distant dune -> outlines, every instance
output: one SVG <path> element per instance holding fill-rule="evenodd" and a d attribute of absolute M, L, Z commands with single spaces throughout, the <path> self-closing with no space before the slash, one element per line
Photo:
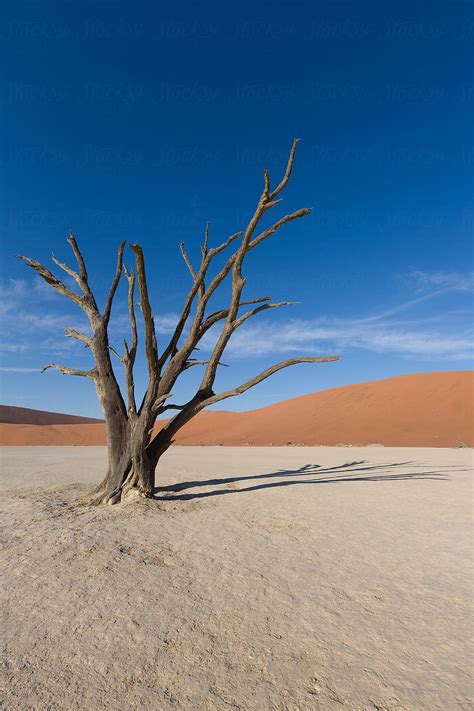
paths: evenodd
<path fill-rule="evenodd" d="M 102 423 L 103 419 L 90 418 L 60 413 L 44 411 L 26 408 L 0 405 L 0 423 L 31 425 L 83 424 Z"/>
<path fill-rule="evenodd" d="M 397 376 L 389 379 L 339 387 L 291 399 L 260 409 L 241 413 L 218 411 L 204 412 L 189 423 L 177 434 L 176 445 L 238 445 L 242 446 L 297 445 L 364 445 L 377 444 L 389 446 L 455 447 L 464 444 L 472 447 L 474 443 L 474 370 Z M 0 412 L 0 445 L 105 445 L 105 424 L 98 420 L 3 406 Z M 163 426 L 165 419 L 157 427 Z"/>

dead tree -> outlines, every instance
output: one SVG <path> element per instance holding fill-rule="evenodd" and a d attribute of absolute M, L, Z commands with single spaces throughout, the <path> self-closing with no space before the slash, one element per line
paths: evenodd
<path fill-rule="evenodd" d="M 159 353 L 152 310 L 150 303 L 143 251 L 139 244 L 129 244 L 135 259 L 135 269 L 128 270 L 123 263 L 125 241 L 119 246 L 116 271 L 102 312 L 99 308 L 90 286 L 84 258 L 72 233 L 68 239 L 78 266 L 74 269 L 52 256 L 54 263 L 77 282 L 80 292 L 72 290 L 43 265 L 31 258 L 20 256 L 47 284 L 79 306 L 85 312 L 90 324 L 91 336 L 73 329 L 66 329 L 66 335 L 84 343 L 92 352 L 94 364 L 90 370 L 85 371 L 50 363 L 42 369 L 54 368 L 63 374 L 93 379 L 106 420 L 108 453 L 108 471 L 90 499 L 95 503 L 117 503 L 133 488 L 146 496 L 152 495 L 155 481 L 155 470 L 162 454 L 170 447 L 178 430 L 206 407 L 245 392 L 280 370 L 298 363 L 318 363 L 338 360 L 338 356 L 292 358 L 278 363 L 231 390 L 215 392 L 214 385 L 222 357 L 232 335 L 251 318 L 267 310 L 287 306 L 294 302 L 272 302 L 269 296 L 243 301 L 242 296 L 246 281 L 243 275 L 243 264 L 247 254 L 260 245 L 284 225 L 309 214 L 311 210 L 303 208 L 282 217 L 266 228 L 258 231 L 260 220 L 281 201 L 280 195 L 290 179 L 298 140 L 294 139 L 285 173 L 280 183 L 272 190 L 268 171 L 264 169 L 264 187 L 254 212 L 243 232 L 234 233 L 217 247 L 208 247 L 208 228 L 202 245 L 199 268 L 194 268 L 182 243 L 179 247 L 191 275 L 192 285 L 185 299 L 181 314 L 168 344 Z M 131 339 L 124 342 L 124 354 L 119 354 L 110 346 L 108 330 L 113 301 L 123 273 L 128 283 L 128 307 L 131 329 Z M 134 371 L 138 342 L 138 330 L 135 309 L 136 287 L 144 324 L 144 342 L 148 372 L 148 382 L 142 402 L 138 406 L 135 396 Z M 203 366 L 204 372 L 200 384 L 192 398 L 183 405 L 169 403 L 175 383 L 183 372 L 193 366 Z M 217 323 L 221 326 L 220 333 L 208 360 L 198 360 L 192 356 L 204 335 Z M 231 281 L 231 295 L 228 307 L 208 313 L 210 299 L 228 276 Z M 234 250 L 220 270 L 208 279 L 209 270 L 214 258 L 230 246 L 234 244 Z M 112 350 L 122 363 L 125 374 L 125 394 L 121 392 L 111 360 Z M 155 435 L 152 431 L 157 417 L 170 410 L 178 411 Z"/>

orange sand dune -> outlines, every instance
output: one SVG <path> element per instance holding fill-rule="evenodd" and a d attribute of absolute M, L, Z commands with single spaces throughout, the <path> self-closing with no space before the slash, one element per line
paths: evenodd
<path fill-rule="evenodd" d="M 190 422 L 177 434 L 176 445 L 332 445 L 345 444 L 360 445 L 379 444 L 391 446 L 455 447 L 463 444 L 474 446 L 474 371 L 460 371 L 399 376 L 390 379 L 345 386 L 287 400 L 265 408 L 241 413 L 214 411 L 203 413 Z M 10 424 L 16 421 L 11 417 L 8 424 L 0 424 L 0 444 L 7 445 L 100 445 L 105 444 L 105 425 L 99 421 L 92 424 Z M 45 413 L 38 413 L 38 422 Z M 164 425 L 166 421 L 161 421 L 156 428 Z"/>
<path fill-rule="evenodd" d="M 52 425 L 10 424 L 0 423 L 0 446 L 61 446 L 65 445 L 102 446 L 106 443 L 106 434 L 105 423 L 94 424 Z"/>
<path fill-rule="evenodd" d="M 79 416 L 60 413 L 44 411 L 26 408 L 0 405 L 0 423 L 4 423 L 24 425 L 46 425 L 69 424 L 87 424 L 104 422 L 103 420 L 94 418 L 88 418 Z"/>

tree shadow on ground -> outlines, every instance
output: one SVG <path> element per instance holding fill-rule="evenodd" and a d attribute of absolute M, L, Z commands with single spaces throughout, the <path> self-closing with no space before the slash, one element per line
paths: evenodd
<path fill-rule="evenodd" d="M 455 466 L 438 467 L 432 470 L 426 465 L 416 463 L 412 461 L 398 462 L 387 464 L 371 464 L 365 460 L 358 460 L 332 467 L 323 467 L 317 464 L 307 464 L 299 468 L 291 470 L 278 470 L 270 473 L 212 479 L 181 482 L 175 484 L 154 488 L 154 498 L 160 500 L 188 500 L 228 494 L 236 494 L 270 488 L 275 488 L 300 484 L 331 484 L 349 482 L 373 482 L 407 480 L 429 480 L 442 481 L 449 480 L 448 472 L 468 471 Z M 254 481 L 259 481 L 276 478 L 285 480 L 253 484 L 245 487 L 216 489 L 209 491 L 182 493 L 181 492 L 201 487 L 221 486 L 227 484 L 234 485 L 239 482 Z M 406 467 L 415 471 L 405 471 Z M 311 475 L 311 478 L 299 478 Z"/>

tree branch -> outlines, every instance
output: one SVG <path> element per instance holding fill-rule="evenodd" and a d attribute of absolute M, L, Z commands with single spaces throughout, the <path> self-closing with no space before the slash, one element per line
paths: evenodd
<path fill-rule="evenodd" d="M 311 214 L 311 210 L 307 208 L 302 208 L 294 212 L 281 218 L 248 243 L 247 253 L 249 252 L 270 236 L 276 232 L 279 228 L 285 224 L 300 218 Z M 206 290 L 205 301 L 208 302 L 212 295 L 224 280 L 229 273 L 233 266 L 238 252 L 234 252 L 229 258 L 223 267 L 215 276 Z M 243 233 L 238 233 L 239 237 Z"/>
<path fill-rule="evenodd" d="M 184 365 L 182 370 L 185 370 L 198 365 L 207 365 L 209 362 L 209 360 L 202 360 L 188 359 Z M 217 364 L 224 367 L 230 367 L 229 365 L 221 362 Z"/>
<path fill-rule="evenodd" d="M 51 257 L 53 262 L 69 275 L 74 278 L 77 283 L 80 283 L 80 277 L 78 273 L 76 272 L 66 264 L 60 261 L 56 258 L 54 254 L 52 254 Z"/>
<path fill-rule="evenodd" d="M 205 237 L 203 245 L 201 247 L 201 251 L 202 257 L 204 260 L 206 256 L 208 251 L 209 228 L 209 222 L 206 223 L 205 232 Z"/>
<path fill-rule="evenodd" d="M 95 299 L 88 282 L 88 277 L 85 262 L 72 232 L 71 232 L 67 240 L 70 245 L 79 267 L 79 273 L 77 277 L 77 281 L 84 295 L 84 299 L 88 304 L 95 317 L 100 315 Z"/>
<path fill-rule="evenodd" d="M 53 363 L 45 365 L 41 370 L 41 373 L 45 372 L 48 369 L 54 369 L 58 370 L 61 374 L 66 375 L 71 375 L 92 378 L 90 379 L 95 379 L 97 375 L 96 371 L 94 369 L 86 371 L 70 368 Z"/>
<path fill-rule="evenodd" d="M 120 422 L 117 428 L 125 432 L 126 411 L 121 392 L 111 363 L 107 329 L 108 323 L 104 320 L 99 311 L 94 297 L 88 283 L 88 277 L 85 263 L 74 236 L 70 234 L 68 240 L 77 262 L 79 269 L 77 273 L 54 258 L 55 262 L 77 281 L 82 291 L 82 296 L 71 290 L 48 269 L 44 265 L 28 257 L 19 256 L 28 266 L 36 271 L 46 283 L 79 306 L 87 315 L 92 329 L 93 337 L 89 337 L 73 329 L 66 329 L 67 335 L 83 342 L 90 347 L 94 358 L 94 368 L 87 371 L 70 368 L 53 363 L 46 365 L 42 371 L 52 368 L 66 375 L 73 375 L 91 378 L 97 382 L 97 392 L 107 421 Z"/>
<path fill-rule="evenodd" d="M 132 336 L 130 348 L 126 347 L 128 351 L 134 360 L 138 344 L 138 335 L 134 299 L 134 291 L 136 279 L 136 274 L 132 271 L 130 273 L 124 265 L 123 269 L 129 284 L 128 293 L 128 307 L 131 326 L 131 332 Z"/>
<path fill-rule="evenodd" d="M 200 342 L 199 341 L 204 333 L 208 331 L 216 322 L 228 317 L 229 309 L 222 309 L 209 315 L 201 325 L 200 329 L 200 333 L 199 337 L 196 342 Z M 255 304 L 264 302 L 271 301 L 272 297 L 267 296 L 259 298 L 243 301 L 240 302 L 239 307 L 247 305 Z"/>
<path fill-rule="evenodd" d="M 183 410 L 186 406 L 187 405 L 183 405 L 169 404 L 170 405 L 166 405 L 161 409 L 161 413 L 162 412 L 173 409 L 176 410 Z"/>
<path fill-rule="evenodd" d="M 156 417 L 156 415 L 161 408 L 162 410 L 161 406 L 164 402 L 172 396 L 172 393 L 167 393 L 161 395 L 157 397 L 153 404 L 152 409 L 153 409 L 153 413 Z"/>
<path fill-rule="evenodd" d="M 131 274 L 124 265 L 123 269 L 128 282 L 128 306 L 131 328 L 131 339 L 130 348 L 127 344 L 126 340 L 124 341 L 125 347 L 125 353 L 124 360 L 126 384 L 128 403 L 128 410 L 131 415 L 137 415 L 135 395 L 134 376 L 133 372 L 138 343 L 138 335 L 136 318 L 134 300 L 134 292 L 136 276 L 132 270 Z"/>
<path fill-rule="evenodd" d="M 196 281 L 196 274 L 189 258 L 185 249 L 185 247 L 184 242 L 180 242 L 180 250 L 184 260 L 189 270 L 194 281 Z"/>
<path fill-rule="evenodd" d="M 288 359 L 266 369 L 256 376 L 236 388 L 213 395 L 201 402 L 199 409 L 202 409 L 210 405 L 220 401 L 243 393 L 269 377 L 278 371 L 296 364 L 303 363 L 319 363 L 337 361 L 341 358 L 337 354 L 336 356 L 316 357 L 303 357 Z"/>
<path fill-rule="evenodd" d="M 272 201 L 277 197 L 286 186 L 290 178 L 293 166 L 296 149 L 300 139 L 294 138 L 293 142 L 284 176 L 282 180 L 274 191 L 269 196 Z"/>
<path fill-rule="evenodd" d="M 143 316 L 145 324 L 145 346 L 150 379 L 156 378 L 158 371 L 158 360 L 157 345 L 154 321 L 149 298 L 143 252 L 141 246 L 137 244 L 131 244 L 130 246 L 135 255 L 136 261 L 136 268 L 140 298 L 140 306 Z"/>
<path fill-rule="evenodd" d="M 75 339 L 84 343 L 86 347 L 91 347 L 93 339 L 85 334 L 82 333 L 74 329 L 70 328 L 65 328 L 65 332 L 67 336 Z"/>
<path fill-rule="evenodd" d="M 182 241 L 180 244 L 180 249 L 184 260 L 195 283 L 197 279 L 197 275 L 186 251 L 185 246 Z M 204 244 L 201 248 L 202 257 L 201 260 L 201 268 L 202 266 L 207 254 L 208 230 L 208 224 L 206 227 L 205 241 Z M 205 294 L 205 287 L 204 276 L 200 282 L 198 291 L 199 295 L 199 304 L 201 304 Z"/>
<path fill-rule="evenodd" d="M 122 272 L 123 258 L 123 254 L 126 242 L 125 241 L 120 244 L 118 251 L 116 271 L 112 282 L 106 302 L 105 309 L 104 308 L 103 318 L 106 324 L 109 322 L 111 313 L 112 305 L 113 300 L 121 277 Z"/>
<path fill-rule="evenodd" d="M 159 360 L 160 368 L 164 365 L 168 358 L 174 354 L 190 313 L 194 299 L 205 277 L 212 259 L 228 247 L 232 242 L 240 237 L 242 233 L 238 232 L 232 235 L 217 247 L 210 249 L 203 260 L 201 267 L 191 288 L 186 298 L 182 312 L 170 341 Z"/>
<path fill-rule="evenodd" d="M 265 166 L 264 171 L 264 194 L 267 200 L 270 198 L 270 179 L 268 170 Z"/>
<path fill-rule="evenodd" d="M 52 255 L 53 262 L 69 275 L 75 279 L 83 294 L 83 297 L 70 289 L 62 282 L 48 269 L 43 265 L 35 260 L 21 255 L 16 255 L 21 259 L 27 263 L 29 267 L 35 270 L 43 279 L 47 283 L 57 291 L 76 303 L 88 316 L 91 324 L 100 316 L 95 299 L 88 283 L 88 278 L 84 260 L 78 246 L 73 234 L 71 232 L 67 240 L 70 245 L 74 254 L 79 267 L 79 272 L 75 271 Z"/>
<path fill-rule="evenodd" d="M 79 306 L 83 310 L 87 311 L 87 306 L 84 302 L 83 298 L 78 294 L 70 289 L 64 284 L 43 265 L 35 260 L 31 258 L 20 255 L 15 255 L 20 259 L 26 262 L 28 266 L 37 272 L 41 276 L 44 281 L 57 291 L 68 298 Z"/>
<path fill-rule="evenodd" d="M 226 322 L 215 346 L 202 380 L 200 388 L 205 391 L 211 387 L 216 375 L 217 365 L 234 330 L 233 323 L 239 310 L 242 291 L 245 282 L 241 273 L 242 265 L 245 255 L 286 223 L 309 214 L 310 210 L 303 208 L 282 218 L 255 238 L 253 235 L 258 224 L 263 215 L 278 202 L 275 198 L 287 183 L 291 173 L 297 143 L 294 140 L 284 178 L 274 192 L 270 193 L 268 172 L 264 172 L 265 182 L 264 189 L 254 213 L 245 230 L 239 247 L 229 258 L 204 292 L 200 291 L 199 303 L 187 339 L 178 351 L 176 339 L 171 360 L 163 377 L 166 383 L 163 387 L 167 389 L 172 387 L 180 371 L 180 365 L 184 365 L 190 354 L 209 327 L 218 320 L 225 318 Z M 212 295 L 229 273 L 233 268 L 231 304 L 228 308 L 217 313 L 203 323 L 205 308 Z M 205 265 L 196 276 L 194 296 L 199 287 L 201 290 L 206 271 Z M 180 336 L 184 327 L 184 322 L 180 327 Z"/>
<path fill-rule="evenodd" d="M 219 337 L 212 353 L 201 383 L 203 392 L 212 387 L 216 374 L 217 365 L 225 349 L 234 330 L 234 324 L 238 311 L 242 292 L 246 281 L 242 275 L 242 266 L 246 255 L 250 249 L 251 241 L 256 228 L 266 211 L 270 209 L 278 202 L 275 198 L 285 187 L 291 174 L 296 148 L 298 142 L 295 138 L 291 149 L 285 174 L 283 179 L 274 191 L 270 194 L 270 181 L 267 170 L 264 174 L 265 180 L 264 189 L 255 211 L 244 232 L 240 246 L 233 255 L 233 264 L 228 266 L 230 259 L 206 292 L 206 296 L 212 289 L 215 282 L 217 287 L 232 267 L 232 290 L 230 307 L 226 322 Z M 305 210 L 299 210 L 300 216 L 305 215 Z"/>
<path fill-rule="evenodd" d="M 249 245 L 249 251 L 273 234 L 282 226 L 287 223 L 308 215 L 312 213 L 309 208 L 302 208 L 294 212 L 281 218 L 268 228 L 266 229 L 251 241 Z"/>
<path fill-rule="evenodd" d="M 245 321 L 257 314 L 261 312 L 269 309 L 276 308 L 298 304 L 298 302 L 292 301 L 287 301 L 283 302 L 277 302 L 269 304 L 264 304 L 258 307 L 247 312 L 234 321 L 233 329 L 235 330 L 241 326 Z"/>
<path fill-rule="evenodd" d="M 147 282 L 143 251 L 139 244 L 131 244 L 130 246 L 135 255 L 137 276 L 140 298 L 140 307 L 143 315 L 145 328 L 145 348 L 149 378 L 149 382 L 146 394 L 142 403 L 142 408 L 146 402 L 151 402 L 155 400 L 159 383 L 160 369 L 154 320 L 150 303 Z"/>
<path fill-rule="evenodd" d="M 114 347 L 109 344 L 108 348 L 117 358 L 123 365 L 125 362 L 125 357 L 120 355 Z"/>
<path fill-rule="evenodd" d="M 70 245 L 75 257 L 79 267 L 79 275 L 87 284 L 88 278 L 85 262 L 75 239 L 74 235 L 71 231 L 67 240 Z"/>

